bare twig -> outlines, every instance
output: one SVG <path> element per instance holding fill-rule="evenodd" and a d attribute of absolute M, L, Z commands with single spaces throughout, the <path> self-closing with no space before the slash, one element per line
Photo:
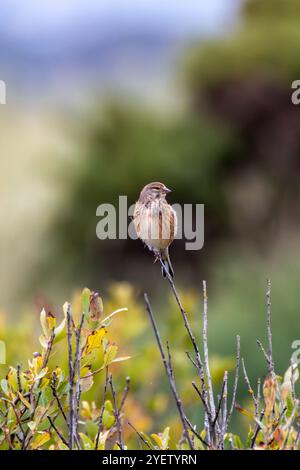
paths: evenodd
<path fill-rule="evenodd" d="M 191 449 L 193 449 L 193 444 L 189 435 L 185 418 L 185 415 L 182 406 L 182 404 L 177 392 L 175 382 L 171 373 L 169 367 L 165 354 L 161 341 L 159 331 L 157 327 L 151 307 L 147 294 L 144 294 L 144 298 L 146 306 L 146 309 L 148 313 L 154 332 L 158 346 L 168 379 L 171 390 L 174 397 L 179 414 L 182 423 L 186 438 Z"/>
<path fill-rule="evenodd" d="M 11 401 L 11 405 L 15 414 L 17 422 L 19 426 L 20 430 L 22 434 L 22 441 L 21 439 L 22 446 L 22 450 L 24 449 L 25 445 L 26 436 L 26 432 L 24 430 L 21 420 L 19 416 L 18 411 L 12 402 Z"/>
<path fill-rule="evenodd" d="M 296 400 L 295 387 L 295 378 L 297 366 L 297 364 L 293 362 L 293 361 L 292 357 L 290 361 L 291 373 L 291 389 L 292 397 L 294 401 Z"/>
<path fill-rule="evenodd" d="M 197 386 L 193 380 L 192 385 L 196 391 L 202 402 L 205 410 L 207 414 L 210 425 L 214 424 L 213 423 L 213 420 L 211 415 L 210 410 L 208 407 L 206 402 L 205 401 L 203 394 Z"/>
<path fill-rule="evenodd" d="M 185 419 L 191 431 L 200 441 L 205 447 L 210 448 L 210 446 L 201 436 L 196 430 L 195 428 L 186 416 L 185 415 Z"/>
<path fill-rule="evenodd" d="M 55 338 L 55 332 L 54 327 L 52 331 L 52 332 L 47 344 L 47 348 L 46 350 L 43 358 L 42 369 L 46 367 L 48 363 L 52 349 L 54 340 Z M 41 381 L 38 382 L 38 388 L 39 386 Z"/>
<path fill-rule="evenodd" d="M 261 427 L 257 422 L 256 424 L 253 435 L 251 441 L 250 448 L 253 449 L 254 447 L 257 436 L 261 428 Z M 264 408 L 260 413 L 259 422 L 261 422 L 264 416 L 265 412 Z"/>
<path fill-rule="evenodd" d="M 110 374 L 109 379 L 109 384 L 111 389 L 113 400 L 114 410 L 114 414 L 116 422 L 119 439 L 119 440 L 118 444 L 121 450 L 124 450 L 124 447 L 122 433 L 122 429 L 120 419 L 119 411 L 117 406 L 116 395 L 115 390 L 113 384 L 112 374 Z"/>
<path fill-rule="evenodd" d="M 241 360 L 242 361 L 242 365 L 244 376 L 245 382 L 248 388 L 248 391 L 252 398 L 254 403 L 255 408 L 256 410 L 257 404 L 257 400 L 255 396 L 254 392 L 252 388 L 247 374 L 244 362 L 244 361 L 243 357 Z"/>
<path fill-rule="evenodd" d="M 268 354 L 264 348 L 263 345 L 260 340 L 257 340 L 257 343 L 263 354 L 265 358 L 267 363 L 268 370 L 270 373 L 271 369 L 270 358 Z"/>
<path fill-rule="evenodd" d="M 20 376 L 21 368 L 21 367 L 18 363 L 17 368 L 17 376 L 18 390 L 21 394 L 22 391 L 21 380 Z"/>
<path fill-rule="evenodd" d="M 159 256 L 159 260 L 162 268 L 165 273 L 168 280 L 181 313 L 184 323 L 186 329 L 190 338 L 192 345 L 196 355 L 196 359 L 197 369 L 200 377 L 202 388 L 205 394 L 205 400 L 207 395 L 205 381 L 204 370 L 200 352 L 188 321 L 186 313 L 181 302 L 178 294 L 173 280 L 165 266 L 162 260 L 161 256 Z"/>
<path fill-rule="evenodd" d="M 258 378 L 257 383 L 257 387 L 256 404 L 257 402 L 256 409 L 256 415 L 258 419 L 259 409 L 260 402 L 261 396 L 261 380 L 262 379 Z"/>
<path fill-rule="evenodd" d="M 64 444 L 65 445 L 69 448 L 69 444 L 66 439 L 65 439 L 61 433 L 57 428 L 50 416 L 47 416 L 48 419 L 51 426 L 59 437 Z"/>
<path fill-rule="evenodd" d="M 282 449 L 286 449 L 285 448 L 287 444 L 292 426 L 294 418 L 296 412 L 299 407 L 299 402 L 297 399 L 296 401 L 293 408 L 291 415 L 288 422 L 287 429 L 286 428 L 287 432 L 282 448 Z"/>
<path fill-rule="evenodd" d="M 273 378 L 274 378 L 275 374 L 274 369 L 274 362 L 273 357 L 272 340 L 271 319 L 271 281 L 269 280 L 268 279 L 267 284 L 266 300 L 267 302 L 267 323 L 268 345 L 269 367 L 269 372 L 271 373 Z"/>
<path fill-rule="evenodd" d="M 126 384 L 123 395 L 120 406 L 119 411 L 119 413 L 121 413 L 123 408 L 129 392 L 130 386 L 130 377 L 126 377 Z"/>
<path fill-rule="evenodd" d="M 233 389 L 231 405 L 227 417 L 227 422 L 226 427 L 228 428 L 233 412 L 235 404 L 237 391 L 239 377 L 240 357 L 240 337 L 238 334 L 236 337 L 237 344 L 236 351 L 236 360 L 235 377 Z"/>
<path fill-rule="evenodd" d="M 209 364 L 208 346 L 207 335 L 207 296 L 206 281 L 203 281 L 203 327 L 202 334 L 203 340 L 204 362 L 208 386 L 208 390 L 210 409 L 213 420 L 215 417 L 215 408 L 213 392 L 212 382 Z M 216 419 L 215 422 L 216 424 Z"/>
<path fill-rule="evenodd" d="M 102 432 L 103 428 L 103 417 L 105 408 L 105 404 L 107 392 L 108 384 L 109 380 L 108 371 L 108 367 L 106 367 L 106 375 L 104 387 L 103 396 L 103 401 L 100 414 L 98 428 L 97 434 L 95 442 L 95 450 L 99 450 L 98 449 L 100 434 Z"/>
<path fill-rule="evenodd" d="M 66 423 L 68 423 L 67 417 L 64 410 L 60 400 L 56 391 L 56 374 L 57 373 L 53 372 L 53 376 L 51 381 L 50 383 L 50 387 L 52 391 L 52 393 L 57 403 L 59 409 Z"/>
<path fill-rule="evenodd" d="M 286 430 L 287 431 L 284 442 L 282 448 L 283 449 L 285 449 L 286 445 L 287 445 L 293 423 L 295 415 L 299 405 L 299 400 L 296 400 L 290 417 L 289 418 Z"/>
<path fill-rule="evenodd" d="M 132 423 L 127 420 L 128 425 L 133 429 L 141 440 L 150 450 L 152 449 L 149 443 L 148 442 L 140 432 L 136 429 Z"/>
<path fill-rule="evenodd" d="M 78 434 L 78 420 L 80 404 L 81 388 L 80 378 L 81 370 L 81 353 L 80 342 L 82 329 L 84 321 L 84 313 L 82 313 L 80 323 L 78 327 L 75 332 L 76 342 L 75 348 L 74 363 L 74 370 L 76 366 L 77 371 L 77 375 L 75 387 L 74 406 L 74 410 L 73 419 L 74 421 L 73 426 L 74 436 Z M 75 372 L 73 369 L 73 382 L 75 379 Z M 77 445 L 78 447 L 79 438 L 77 440 Z"/>
<path fill-rule="evenodd" d="M 214 427 L 219 417 L 220 412 L 222 405 L 222 403 L 225 397 L 225 388 L 227 384 L 227 379 L 228 375 L 227 371 L 225 371 L 223 380 L 222 385 L 220 396 L 216 412 L 215 416 L 213 420 L 213 425 Z"/>
<path fill-rule="evenodd" d="M 225 370 L 223 382 L 224 385 L 220 399 L 220 403 L 222 400 L 222 396 L 223 394 L 223 406 L 222 417 L 221 415 L 222 421 L 220 418 L 220 430 L 218 431 L 219 435 L 219 443 L 218 447 L 223 450 L 224 444 L 224 437 L 226 433 L 227 429 L 227 404 L 228 384 L 228 372 L 226 371 Z"/>
<path fill-rule="evenodd" d="M 68 303 L 67 312 L 67 327 L 68 349 L 68 357 L 69 379 L 69 447 L 71 451 L 73 449 L 74 439 L 74 366 L 73 362 L 72 339 L 72 324 L 71 307 Z"/>

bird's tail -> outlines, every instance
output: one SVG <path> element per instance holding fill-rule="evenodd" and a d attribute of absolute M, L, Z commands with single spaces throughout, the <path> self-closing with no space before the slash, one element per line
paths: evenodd
<path fill-rule="evenodd" d="M 168 247 L 166 249 L 161 252 L 161 258 L 164 265 L 164 269 L 162 266 L 162 275 L 165 279 L 166 275 L 165 269 L 173 279 L 174 275 L 174 271 L 170 260 Z"/>

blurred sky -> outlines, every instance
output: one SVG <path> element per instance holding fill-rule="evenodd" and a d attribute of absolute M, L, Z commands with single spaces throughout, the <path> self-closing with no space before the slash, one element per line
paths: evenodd
<path fill-rule="evenodd" d="M 184 0 L 148 0 L 144 2 L 137 0 L 42 0 L 1 0 L 0 32 L 0 77 L 12 85 L 11 96 L 18 92 L 24 95 L 34 93 L 49 92 L 49 88 L 62 89 L 94 85 L 100 87 L 134 88 L 142 77 L 148 77 L 154 87 L 167 73 L 174 56 L 180 52 L 180 45 L 192 39 L 214 34 L 221 34 L 228 29 L 236 17 L 241 0 L 212 0 L 206 1 Z"/>

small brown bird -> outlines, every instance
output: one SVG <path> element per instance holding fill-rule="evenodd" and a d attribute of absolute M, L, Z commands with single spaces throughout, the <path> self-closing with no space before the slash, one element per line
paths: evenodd
<path fill-rule="evenodd" d="M 166 202 L 166 196 L 171 190 L 166 187 L 162 182 L 153 182 L 146 185 L 142 190 L 140 194 L 139 199 L 136 203 L 133 218 L 135 229 L 138 236 L 156 256 L 156 260 L 161 258 L 168 273 L 173 277 L 174 273 L 169 255 L 169 246 L 175 238 L 177 231 L 177 216 L 175 210 Z M 162 273 L 165 278 L 167 276 L 162 267 Z"/>

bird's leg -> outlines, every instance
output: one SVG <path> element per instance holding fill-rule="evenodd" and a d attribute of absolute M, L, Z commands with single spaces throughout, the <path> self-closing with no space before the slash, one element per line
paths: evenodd
<path fill-rule="evenodd" d="M 157 250 L 153 250 L 155 258 L 154 259 L 154 264 L 158 261 L 160 261 L 161 257 L 161 255 L 159 251 Z"/>

